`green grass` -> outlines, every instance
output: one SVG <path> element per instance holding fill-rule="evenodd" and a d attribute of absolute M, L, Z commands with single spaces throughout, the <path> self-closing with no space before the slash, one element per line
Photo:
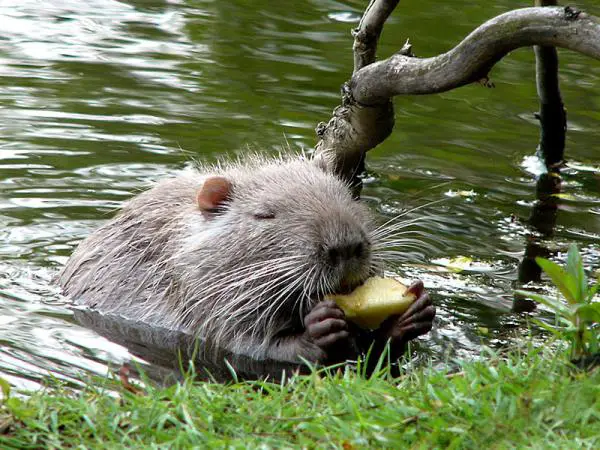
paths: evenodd
<path fill-rule="evenodd" d="M 94 380 L 80 393 L 56 386 L 24 397 L 10 397 L 0 410 L 0 448 L 207 448 L 369 448 L 540 448 L 597 448 L 600 444 L 600 369 L 590 373 L 578 372 L 564 361 L 564 355 L 542 357 L 535 351 L 529 356 L 515 354 L 502 358 L 489 354 L 479 361 L 461 362 L 453 373 L 426 368 L 415 369 L 400 379 L 392 379 L 383 373 L 367 379 L 347 369 L 328 375 L 315 373 L 294 378 L 286 384 L 263 382 L 240 382 L 227 385 L 188 381 L 167 388 L 145 387 L 141 396 L 129 392 L 116 380 Z"/>

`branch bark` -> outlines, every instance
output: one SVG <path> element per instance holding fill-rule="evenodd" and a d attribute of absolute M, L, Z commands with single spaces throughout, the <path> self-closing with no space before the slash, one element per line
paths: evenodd
<path fill-rule="evenodd" d="M 404 94 L 429 94 L 447 91 L 485 78 L 494 64 L 511 51 L 521 47 L 536 45 L 563 47 L 600 60 L 600 23 L 597 18 L 569 7 L 534 7 L 515 10 L 501 15 L 485 23 L 475 30 L 453 49 L 441 55 L 430 58 L 412 58 L 398 53 L 385 60 L 371 64 L 358 71 L 351 79 L 350 86 L 354 99 L 362 105 L 375 105 L 386 101 L 392 96 Z"/>
<path fill-rule="evenodd" d="M 362 17 L 357 28 L 353 30 L 354 42 L 353 48 L 354 54 L 354 73 L 375 61 L 378 42 L 384 24 L 399 2 L 399 0 L 391 0 L 385 1 L 371 0 Z"/>
<path fill-rule="evenodd" d="M 328 123 L 319 123 L 315 131 L 320 139 L 315 148 L 315 158 L 332 171 L 341 175 L 352 184 L 355 194 L 359 195 L 361 188 L 361 181 L 358 175 L 364 171 L 364 161 L 366 153 L 388 137 L 394 127 L 394 112 L 391 97 L 372 107 L 366 107 L 354 102 L 347 82 L 342 87 L 342 104 L 334 110 L 333 115 Z M 354 55 L 354 74 L 375 61 L 378 42 L 385 22 L 400 0 L 371 0 L 364 13 L 357 28 L 352 31 L 354 39 L 353 51 Z M 412 55 L 408 41 L 402 49 L 406 55 Z"/>
<path fill-rule="evenodd" d="M 561 47 L 573 50 L 596 59 L 600 59 L 600 21 L 595 17 L 569 7 L 535 7 L 515 10 L 496 17 L 477 28 L 452 50 L 433 58 L 414 58 L 407 44 L 401 51 L 384 60 L 367 64 L 374 57 L 377 41 L 376 37 L 369 51 L 357 51 L 355 46 L 355 67 L 360 67 L 342 89 L 342 105 L 337 108 L 328 124 L 320 123 L 317 129 L 319 140 L 315 149 L 315 158 L 323 162 L 330 169 L 360 188 L 358 177 L 364 166 L 364 154 L 379 144 L 391 133 L 394 124 L 393 109 L 390 99 L 397 95 L 437 93 L 450 90 L 485 78 L 495 63 L 511 51 L 520 47 L 536 45 Z M 356 34 L 360 34 L 361 27 L 378 26 L 379 30 L 371 35 L 379 37 L 385 14 L 389 15 L 397 1 L 373 0 L 367 9 Z"/>
<path fill-rule="evenodd" d="M 314 157 L 320 164 L 328 170 L 339 175 L 352 186 L 355 196 L 359 196 L 362 185 L 359 175 L 364 171 L 364 163 L 366 152 L 375 147 L 382 142 L 391 134 L 394 124 L 394 113 L 392 101 L 388 99 L 385 103 L 369 107 L 358 104 L 353 98 L 347 83 L 342 86 L 342 104 L 333 111 L 333 116 L 327 124 L 320 122 L 316 129 L 316 133 L 320 139 L 315 148 Z"/>

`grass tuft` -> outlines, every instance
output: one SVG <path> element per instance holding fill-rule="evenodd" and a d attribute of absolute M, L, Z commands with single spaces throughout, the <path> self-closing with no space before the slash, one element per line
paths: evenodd
<path fill-rule="evenodd" d="M 117 380 L 89 380 L 84 390 L 75 392 L 61 385 L 55 385 L 26 397 L 9 396 L 0 406 L 0 424 L 9 423 L 0 433 L 0 448 L 146 448 L 229 447 L 233 448 L 280 447 L 333 448 L 349 449 L 370 447 L 387 448 L 597 448 L 600 441 L 600 371 L 581 372 L 565 361 L 564 355 L 555 356 L 531 349 L 529 355 L 517 353 L 502 357 L 494 354 L 478 361 L 458 361 L 456 371 L 435 370 L 431 367 L 416 369 L 400 378 L 392 379 L 385 370 L 368 379 L 348 369 L 297 376 L 282 384 L 267 382 L 236 382 L 227 385 L 194 381 L 192 376 L 173 386 L 162 388 L 147 384 L 137 394 L 127 389 Z"/>

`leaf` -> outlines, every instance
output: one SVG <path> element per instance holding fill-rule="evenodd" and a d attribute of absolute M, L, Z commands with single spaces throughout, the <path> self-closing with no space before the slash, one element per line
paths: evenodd
<path fill-rule="evenodd" d="M 590 354 L 594 354 L 598 352 L 600 347 L 599 343 L 600 335 L 600 330 L 592 330 L 589 326 L 585 331 L 585 342 L 587 342 L 588 347 L 590 351 L 589 352 Z"/>
<path fill-rule="evenodd" d="M 558 193 L 554 194 L 551 194 L 552 197 L 568 200 L 575 200 L 576 198 L 574 195 L 566 193 Z"/>
<path fill-rule="evenodd" d="M 587 303 L 591 303 L 598 290 L 600 287 L 600 279 L 596 284 L 589 289 L 588 292 L 586 300 Z"/>
<path fill-rule="evenodd" d="M 21 420 L 25 420 L 30 417 L 34 417 L 38 411 L 31 403 L 27 403 L 19 398 L 15 397 L 10 397 L 5 403 L 8 408 L 15 419 Z"/>
<path fill-rule="evenodd" d="M 569 304 L 574 304 L 578 303 L 578 299 L 577 295 L 578 291 L 577 282 L 575 278 L 565 271 L 562 267 L 555 263 L 544 258 L 536 257 L 535 259 L 537 263 L 551 279 L 552 281 L 566 299 Z"/>
<path fill-rule="evenodd" d="M 582 302 L 586 296 L 586 292 L 588 288 L 587 284 L 587 280 L 582 259 L 576 244 L 572 243 L 569 248 L 567 257 L 566 272 L 575 279 L 577 288 L 576 295 L 577 302 Z"/>
<path fill-rule="evenodd" d="M 144 394 L 143 390 L 137 387 L 130 382 L 131 369 L 128 363 L 123 363 L 119 370 L 119 378 L 124 389 L 136 395 L 140 395 Z"/>
<path fill-rule="evenodd" d="M 563 335 L 562 329 L 556 327 L 552 325 L 546 323 L 538 319 L 532 319 L 533 323 L 549 332 L 558 337 L 562 337 Z"/>
<path fill-rule="evenodd" d="M 454 272 L 460 272 L 469 268 L 473 262 L 472 258 L 464 256 L 459 256 L 449 260 L 447 264 L 447 268 Z"/>
<path fill-rule="evenodd" d="M 591 304 L 586 304 L 579 307 L 575 311 L 578 316 L 581 320 L 585 322 L 600 323 L 600 303 L 593 303 Z"/>
<path fill-rule="evenodd" d="M 516 290 L 515 293 L 529 298 L 537 302 L 547 306 L 551 309 L 556 313 L 565 317 L 570 318 L 572 317 L 572 313 L 569 308 L 565 305 L 559 300 L 551 297 L 534 293 L 529 291 L 521 290 Z"/>

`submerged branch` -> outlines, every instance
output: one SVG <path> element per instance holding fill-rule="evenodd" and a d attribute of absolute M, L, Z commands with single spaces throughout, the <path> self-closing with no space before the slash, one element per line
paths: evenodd
<path fill-rule="evenodd" d="M 563 162 L 567 124 L 566 119 L 566 111 L 563 104 L 559 84 L 558 70 L 559 66 L 558 55 L 555 47 L 539 46 L 535 45 L 534 50 L 536 61 L 536 84 L 540 105 L 540 110 L 536 116 L 540 122 L 540 140 L 538 148 L 538 153 L 549 169 Z M 535 0 L 535 6 L 557 6 L 557 0 Z"/>

